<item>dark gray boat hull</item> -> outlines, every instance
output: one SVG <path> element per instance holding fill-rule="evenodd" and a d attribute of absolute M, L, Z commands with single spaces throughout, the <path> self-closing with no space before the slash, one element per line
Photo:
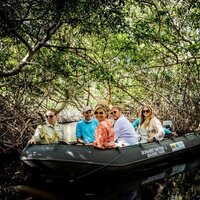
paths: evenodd
<path fill-rule="evenodd" d="M 63 176 L 71 178 L 79 178 L 87 176 L 108 174 L 113 176 L 117 176 L 129 173 L 131 173 L 143 170 L 147 170 L 159 166 L 166 165 L 175 160 L 197 155 L 200 150 L 200 135 L 195 133 L 189 133 L 180 137 L 172 139 L 166 139 L 163 141 L 137 145 L 127 147 L 112 149 L 108 149 L 104 150 L 95 148 L 92 146 L 85 146 L 61 144 L 56 144 L 44 145 L 40 144 L 27 146 L 23 151 L 21 155 L 21 160 L 30 168 L 34 169 L 38 172 L 50 175 Z"/>

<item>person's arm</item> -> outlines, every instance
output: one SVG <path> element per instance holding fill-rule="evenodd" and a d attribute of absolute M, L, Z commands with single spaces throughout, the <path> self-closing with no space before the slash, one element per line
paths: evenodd
<path fill-rule="evenodd" d="M 173 137 L 178 137 L 178 134 L 175 132 L 171 132 Z"/>
<path fill-rule="evenodd" d="M 136 131 L 138 129 L 140 121 L 140 118 L 137 118 L 132 124 Z"/>
<path fill-rule="evenodd" d="M 77 142 L 83 144 L 85 144 L 84 140 L 80 139 L 82 138 L 77 138 Z"/>
<path fill-rule="evenodd" d="M 163 128 L 166 135 L 168 135 L 172 133 L 171 131 L 165 128 Z"/>
<path fill-rule="evenodd" d="M 117 142 L 118 137 L 119 139 L 120 133 L 120 128 L 121 124 L 119 120 L 118 122 L 119 119 L 115 122 L 114 127 L 114 141 Z"/>
<path fill-rule="evenodd" d="M 85 144 L 84 140 L 81 139 L 82 136 L 81 131 L 81 125 L 78 121 L 76 128 L 76 132 L 77 142 L 83 144 Z"/>
<path fill-rule="evenodd" d="M 31 138 L 28 142 L 28 144 L 36 144 L 37 141 L 33 138 Z"/>
<path fill-rule="evenodd" d="M 164 135 L 164 130 L 162 125 L 160 121 L 160 120 L 155 117 L 156 118 L 153 118 L 151 123 L 153 124 L 151 125 L 156 131 L 157 129 L 157 133 L 148 138 L 148 142 L 153 142 L 154 140 L 154 138 L 159 141 L 163 139 L 165 134 Z"/>
<path fill-rule="evenodd" d="M 29 139 L 28 144 L 35 144 L 40 141 L 41 130 L 40 132 L 40 130 L 42 127 L 40 124 L 36 129 L 34 134 L 30 140 Z"/>
<path fill-rule="evenodd" d="M 155 139 L 158 140 L 163 140 L 165 134 L 163 128 L 163 127 L 159 119 L 155 118 L 155 124 L 157 128 L 158 132 L 155 136 Z"/>

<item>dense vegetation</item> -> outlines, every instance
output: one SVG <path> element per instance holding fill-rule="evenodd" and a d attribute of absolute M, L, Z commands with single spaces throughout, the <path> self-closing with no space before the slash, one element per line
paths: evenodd
<path fill-rule="evenodd" d="M 199 50 L 200 44 L 200 4 L 198 0 L 141 0 L 106 0 L 81 0 L 77 1 L 55 0 L 47 0 L 43 1 L 37 0 L 24 1 L 20 0 L 1 0 L 0 5 L 0 81 L 0 103 L 1 109 L 0 134 L 0 151 L 5 152 L 10 149 L 22 146 L 27 140 L 40 120 L 40 113 L 48 107 L 52 106 L 60 109 L 72 107 L 79 109 L 84 105 L 89 104 L 94 106 L 97 102 L 105 100 L 110 104 L 123 104 L 131 120 L 134 116 L 137 106 L 144 102 L 150 103 L 161 120 L 173 119 L 177 132 L 198 131 L 200 120 L 200 54 Z"/>

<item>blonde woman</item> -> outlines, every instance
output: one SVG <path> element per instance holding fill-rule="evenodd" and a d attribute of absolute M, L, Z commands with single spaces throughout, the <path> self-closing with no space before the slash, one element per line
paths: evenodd
<path fill-rule="evenodd" d="M 150 105 L 146 104 L 147 105 L 143 105 L 140 111 L 139 118 L 140 116 L 140 123 L 137 132 L 138 132 L 139 142 L 142 143 L 152 142 L 155 140 L 162 140 L 164 137 L 164 132 L 163 127 L 160 121 L 159 120 L 153 113 L 152 107 Z"/>
<path fill-rule="evenodd" d="M 108 120 L 109 108 L 108 106 L 102 104 L 98 104 L 95 109 L 94 114 L 96 118 L 99 122 L 99 123 L 96 129 L 95 134 L 95 140 L 93 143 L 93 145 L 99 148 L 105 149 L 106 148 L 115 148 L 114 137 L 114 130 L 112 125 L 110 121 Z"/>

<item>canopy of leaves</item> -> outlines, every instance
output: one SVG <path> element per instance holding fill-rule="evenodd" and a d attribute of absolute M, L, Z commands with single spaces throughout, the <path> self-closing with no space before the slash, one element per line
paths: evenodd
<path fill-rule="evenodd" d="M 200 99 L 199 95 L 200 85 L 200 54 L 199 50 L 200 44 L 200 5 L 198 0 L 176 0 L 147 0 L 143 1 L 137 0 L 118 1 L 88 0 L 75 1 L 49 0 L 44 1 L 34 0 L 29 1 L 4 0 L 0 1 L 0 17 L 1 21 L 0 28 L 0 75 L 1 79 L 0 88 L 3 105 L 8 109 L 26 110 L 27 114 L 23 117 L 26 127 L 19 127 L 19 133 L 23 132 L 26 136 L 30 136 L 33 132 L 28 132 L 30 119 L 36 113 L 45 110 L 49 105 L 60 109 L 69 106 L 79 109 L 84 105 L 89 104 L 93 106 L 100 101 L 107 101 L 110 105 L 119 104 L 123 105 L 129 118 L 133 120 L 137 107 L 144 102 L 150 103 L 155 109 L 156 113 L 161 120 L 170 119 L 175 123 L 176 130 L 180 132 L 195 131 L 199 130 L 200 116 Z M 5 132 L 5 123 L 1 122 L 0 131 Z M 4 115 L 4 121 L 10 120 L 10 116 Z M 13 128 L 8 130 L 13 133 Z"/>

